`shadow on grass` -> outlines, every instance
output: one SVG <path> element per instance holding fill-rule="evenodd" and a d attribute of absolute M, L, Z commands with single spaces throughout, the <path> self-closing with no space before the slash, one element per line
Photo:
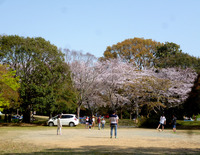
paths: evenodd
<path fill-rule="evenodd" d="M 135 147 L 121 148 L 113 146 L 85 146 L 87 147 L 73 148 L 75 149 L 69 148 L 61 148 L 47 149 L 39 152 L 25 153 L 6 153 L 6 155 L 17 154 L 21 154 L 25 155 L 34 154 L 38 155 L 43 154 L 60 154 L 83 155 L 97 155 L 101 154 L 105 155 L 126 154 L 141 154 L 139 155 L 154 154 L 182 154 L 180 155 L 187 154 L 200 154 L 200 148 L 190 149 L 189 147 L 188 149 L 184 148 L 176 148 L 178 149 L 166 148 L 149 147 L 143 148 L 144 147 L 139 147 L 133 148 Z"/>

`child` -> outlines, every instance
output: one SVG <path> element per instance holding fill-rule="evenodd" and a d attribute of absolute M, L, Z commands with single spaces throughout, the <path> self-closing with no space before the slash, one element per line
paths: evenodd
<path fill-rule="evenodd" d="M 89 121 L 89 117 L 87 115 L 86 120 L 86 127 L 88 130 Z"/>
<path fill-rule="evenodd" d="M 160 116 L 160 121 L 158 126 L 157 129 L 158 130 L 160 131 L 159 127 L 160 129 L 160 125 L 162 127 L 162 131 L 164 131 L 164 126 L 166 123 L 166 119 L 163 113 L 161 117 Z"/>
<path fill-rule="evenodd" d="M 92 116 L 91 118 L 90 116 L 88 123 L 89 121 L 89 129 L 90 131 L 93 124 Z"/>
<path fill-rule="evenodd" d="M 61 128 L 62 130 L 62 123 L 60 119 L 61 117 L 61 115 L 58 115 L 57 122 L 57 135 L 60 134 L 58 135 L 62 135 Z"/>
<path fill-rule="evenodd" d="M 177 118 L 173 115 L 172 124 L 173 128 L 173 132 L 176 133 L 176 122 Z"/>
<path fill-rule="evenodd" d="M 104 129 L 105 125 L 106 122 L 104 118 L 103 118 L 101 122 L 102 126 L 102 129 Z"/>

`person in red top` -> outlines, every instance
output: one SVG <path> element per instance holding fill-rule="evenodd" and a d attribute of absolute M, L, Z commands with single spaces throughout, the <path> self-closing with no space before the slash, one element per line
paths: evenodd
<path fill-rule="evenodd" d="M 98 130 L 100 130 L 101 124 L 101 122 L 100 115 L 97 120 L 98 126 Z"/>

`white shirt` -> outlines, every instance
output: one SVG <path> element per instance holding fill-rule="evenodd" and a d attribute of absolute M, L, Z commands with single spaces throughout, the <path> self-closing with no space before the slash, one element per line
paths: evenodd
<path fill-rule="evenodd" d="M 57 125 L 58 127 L 62 127 L 62 124 L 60 118 L 58 118 L 57 121 Z"/>
<path fill-rule="evenodd" d="M 164 124 L 164 123 L 166 120 L 165 116 L 161 116 L 160 119 L 160 123 Z"/>
<path fill-rule="evenodd" d="M 102 120 L 101 123 L 104 124 L 107 122 L 104 120 Z"/>
<path fill-rule="evenodd" d="M 116 115 L 110 115 L 109 120 L 110 118 L 110 123 L 113 124 L 117 124 L 119 117 Z"/>

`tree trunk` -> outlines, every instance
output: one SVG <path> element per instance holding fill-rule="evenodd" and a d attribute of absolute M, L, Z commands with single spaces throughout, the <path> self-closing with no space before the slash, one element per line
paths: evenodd
<path fill-rule="evenodd" d="M 120 110 L 121 119 L 123 119 L 122 112 L 122 107 Z"/>
<path fill-rule="evenodd" d="M 8 119 L 7 113 L 5 113 L 4 122 L 7 123 Z"/>
<path fill-rule="evenodd" d="M 77 116 L 80 121 L 80 106 L 78 106 L 77 111 Z"/>
<path fill-rule="evenodd" d="M 27 108 L 24 109 L 23 114 L 23 122 L 26 123 L 30 123 L 30 117 L 31 113 L 29 112 L 31 112 L 30 107 L 30 105 L 28 105 Z"/>
<path fill-rule="evenodd" d="M 138 119 L 139 112 L 139 108 L 137 107 L 139 107 L 137 102 L 136 105 L 136 119 Z"/>
<path fill-rule="evenodd" d="M 8 116 L 8 122 L 11 123 L 11 117 L 12 117 L 10 113 Z"/>
<path fill-rule="evenodd" d="M 132 120 L 132 113 L 130 111 L 130 120 Z"/>

